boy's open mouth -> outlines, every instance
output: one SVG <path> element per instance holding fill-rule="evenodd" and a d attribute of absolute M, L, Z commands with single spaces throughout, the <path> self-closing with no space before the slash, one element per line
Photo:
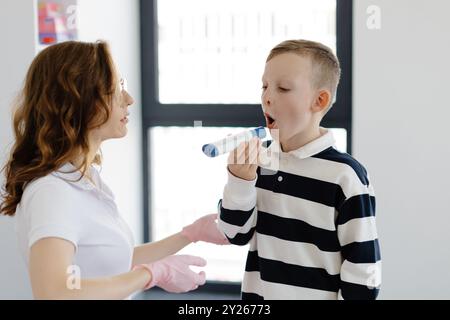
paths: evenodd
<path fill-rule="evenodd" d="M 276 126 L 276 120 L 268 114 L 266 112 L 265 114 L 266 121 L 267 127 L 267 128 L 272 129 L 274 129 Z"/>

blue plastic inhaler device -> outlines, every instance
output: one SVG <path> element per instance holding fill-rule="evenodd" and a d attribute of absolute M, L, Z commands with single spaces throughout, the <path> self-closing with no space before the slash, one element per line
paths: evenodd
<path fill-rule="evenodd" d="M 234 135 L 231 135 L 225 138 L 215 142 L 204 145 L 202 148 L 203 153 L 209 157 L 216 157 L 234 150 L 243 142 L 248 141 L 255 137 L 262 139 L 266 137 L 266 131 L 265 127 L 259 127 L 254 129 L 244 131 Z"/>

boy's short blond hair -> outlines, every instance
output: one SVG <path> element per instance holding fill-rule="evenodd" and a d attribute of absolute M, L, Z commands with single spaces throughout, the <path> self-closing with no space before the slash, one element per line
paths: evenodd
<path fill-rule="evenodd" d="M 324 88 L 329 90 L 331 94 L 331 102 L 328 110 L 334 101 L 341 74 L 341 70 L 339 61 L 336 56 L 330 48 L 320 43 L 307 40 L 288 40 L 279 44 L 271 50 L 266 62 L 268 62 L 275 57 L 281 54 L 290 52 L 311 58 L 313 73 L 312 85 L 317 89 Z"/>

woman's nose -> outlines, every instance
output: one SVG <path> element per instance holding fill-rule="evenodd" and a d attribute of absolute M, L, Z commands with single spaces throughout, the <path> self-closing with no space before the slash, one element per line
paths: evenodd
<path fill-rule="evenodd" d="M 125 95 L 125 101 L 127 106 L 129 106 L 133 105 L 135 101 L 134 100 L 132 96 L 126 91 L 124 91 Z"/>

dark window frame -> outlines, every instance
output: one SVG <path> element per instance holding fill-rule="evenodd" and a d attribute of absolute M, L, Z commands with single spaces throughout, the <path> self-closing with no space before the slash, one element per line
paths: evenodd
<path fill-rule="evenodd" d="M 143 191 L 144 196 L 143 213 L 143 228 L 144 242 L 151 241 L 150 210 L 151 205 L 150 192 L 150 160 L 149 156 L 150 144 L 149 128 L 157 126 L 181 126 L 190 127 L 194 125 L 194 121 L 202 121 L 203 126 L 219 127 L 223 126 L 240 127 L 257 127 L 265 123 L 259 104 L 161 104 L 158 100 L 158 76 L 157 71 L 158 61 L 157 38 L 157 19 L 156 0 L 140 0 L 141 48 L 142 72 L 141 76 L 142 88 L 142 126 L 143 148 Z M 337 41 L 336 45 L 337 55 L 341 63 L 342 75 L 337 94 L 337 101 L 321 123 L 326 127 L 343 128 L 347 130 L 347 145 L 348 153 L 352 154 L 352 72 L 353 0 L 336 0 L 336 35 Z M 236 292 L 240 284 L 211 283 L 207 287 L 211 289 L 232 292 Z"/>

